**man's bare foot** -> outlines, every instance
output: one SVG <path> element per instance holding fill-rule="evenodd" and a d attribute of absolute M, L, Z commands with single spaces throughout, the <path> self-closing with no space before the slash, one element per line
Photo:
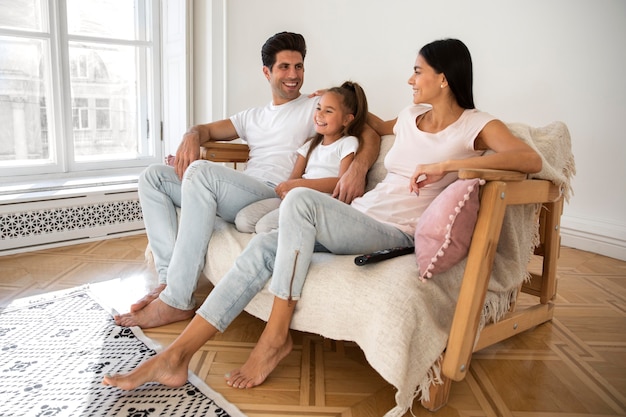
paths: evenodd
<path fill-rule="evenodd" d="M 144 308 L 134 312 L 114 316 L 115 324 L 126 327 L 138 326 L 144 329 L 156 327 L 188 319 L 194 316 L 196 310 L 183 310 L 177 309 L 166 304 L 158 298 L 150 303 Z"/>
<path fill-rule="evenodd" d="M 125 390 L 131 390 L 149 382 L 157 382 L 170 387 L 180 387 L 186 383 L 188 376 L 188 372 L 189 360 L 171 355 L 166 354 L 163 352 L 149 359 L 127 374 L 109 375 L 103 376 L 102 385 L 115 386 Z"/>
<path fill-rule="evenodd" d="M 254 348 L 245 364 L 240 368 L 232 371 L 225 376 L 228 385 L 235 388 L 251 388 L 262 384 L 283 358 L 284 359 L 291 351 L 294 344 L 289 333 L 287 339 L 281 342 L 269 337 L 262 337 Z"/>
<path fill-rule="evenodd" d="M 130 313 L 135 312 L 142 309 L 159 297 L 160 293 L 166 288 L 166 284 L 161 284 L 155 288 L 139 300 L 130 306 Z"/>

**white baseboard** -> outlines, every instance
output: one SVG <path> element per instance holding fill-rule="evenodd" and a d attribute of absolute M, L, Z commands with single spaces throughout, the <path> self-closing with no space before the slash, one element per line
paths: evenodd
<path fill-rule="evenodd" d="M 626 261 L 626 226 L 622 224 L 603 222 L 592 219 L 563 215 L 561 221 L 561 245 L 599 254 L 621 260 Z"/>

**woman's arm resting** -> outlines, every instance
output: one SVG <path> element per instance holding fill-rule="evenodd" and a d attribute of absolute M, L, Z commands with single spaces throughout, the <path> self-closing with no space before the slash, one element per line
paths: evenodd
<path fill-rule="evenodd" d="M 396 124 L 397 118 L 391 120 L 385 121 L 379 117 L 371 113 L 368 113 L 367 123 L 374 129 L 379 136 L 389 135 L 393 134 L 393 128 Z"/>
<path fill-rule="evenodd" d="M 540 155 L 527 144 L 512 134 L 503 122 L 495 119 L 487 124 L 479 134 L 475 142 L 475 148 L 483 150 L 494 150 L 492 154 L 464 159 L 449 160 L 436 163 L 417 166 L 409 184 L 411 191 L 418 192 L 421 187 L 439 180 L 447 173 L 464 168 L 469 169 L 494 169 L 532 173 L 539 172 L 543 166 Z"/>
<path fill-rule="evenodd" d="M 504 123 L 499 120 L 493 120 L 486 125 L 479 134 L 475 142 L 475 149 L 493 150 L 495 153 L 481 157 L 471 162 L 476 165 L 469 166 L 469 168 L 484 168 L 517 171 L 525 173 L 534 173 L 539 172 L 542 168 L 542 161 L 540 155 L 526 143 L 513 135 Z"/>

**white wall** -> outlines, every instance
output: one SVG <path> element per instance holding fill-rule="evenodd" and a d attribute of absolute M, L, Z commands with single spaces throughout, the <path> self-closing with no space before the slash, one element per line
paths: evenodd
<path fill-rule="evenodd" d="M 222 36 L 225 43 L 225 100 L 221 108 L 213 108 L 211 113 L 196 112 L 196 122 L 205 122 L 252 106 L 266 103 L 270 98 L 268 86 L 261 73 L 260 48 L 264 41 L 276 32 L 287 30 L 302 33 L 308 42 L 304 93 L 334 85 L 348 79 L 361 83 L 366 90 L 372 111 L 384 118 L 392 118 L 411 101 L 411 92 L 406 82 L 411 73 L 416 53 L 423 44 L 443 37 L 457 37 L 468 45 L 474 60 L 476 106 L 508 122 L 522 122 L 537 126 L 559 119 L 567 124 L 571 132 L 578 173 L 573 181 L 574 195 L 562 219 L 563 244 L 626 260 L 626 171 L 625 166 L 626 148 L 623 122 L 626 117 L 626 85 L 624 72 L 626 68 L 626 2 L 622 0 L 528 0 L 524 1 L 480 0 L 448 0 L 433 2 L 414 0 L 262 0 L 213 0 L 213 6 L 225 13 L 220 17 L 213 16 L 217 37 Z M 204 40 L 195 38 L 195 47 Z M 196 68 L 196 78 L 203 79 Z"/>

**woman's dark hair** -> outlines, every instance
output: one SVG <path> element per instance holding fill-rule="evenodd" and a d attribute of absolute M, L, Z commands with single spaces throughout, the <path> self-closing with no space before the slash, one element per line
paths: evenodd
<path fill-rule="evenodd" d="M 473 96 L 473 75 L 471 55 L 465 44 L 459 40 L 455 39 L 445 39 L 432 42 L 422 47 L 419 53 L 434 70 L 438 73 L 443 73 L 448 81 L 448 84 L 459 105 L 466 109 L 471 109 L 475 108 Z"/>
<path fill-rule="evenodd" d="M 361 143 L 361 136 L 367 120 L 368 110 L 368 105 L 366 96 L 361 86 L 354 82 L 346 81 L 339 87 L 333 87 L 327 90 L 324 94 L 331 93 L 338 94 L 341 98 L 341 104 L 345 112 L 354 116 L 353 120 L 346 125 L 342 133 L 345 136 L 355 136 L 359 141 L 359 146 Z M 323 140 L 323 135 L 318 133 L 313 138 L 307 154 L 307 161 L 314 148 L 318 146 Z"/>
<path fill-rule="evenodd" d="M 304 61 L 306 54 L 306 45 L 304 37 L 299 34 L 288 32 L 280 32 L 269 38 L 262 47 L 261 54 L 263 66 L 268 67 L 271 71 L 276 61 L 276 57 L 277 53 L 286 50 L 300 52 Z"/>

